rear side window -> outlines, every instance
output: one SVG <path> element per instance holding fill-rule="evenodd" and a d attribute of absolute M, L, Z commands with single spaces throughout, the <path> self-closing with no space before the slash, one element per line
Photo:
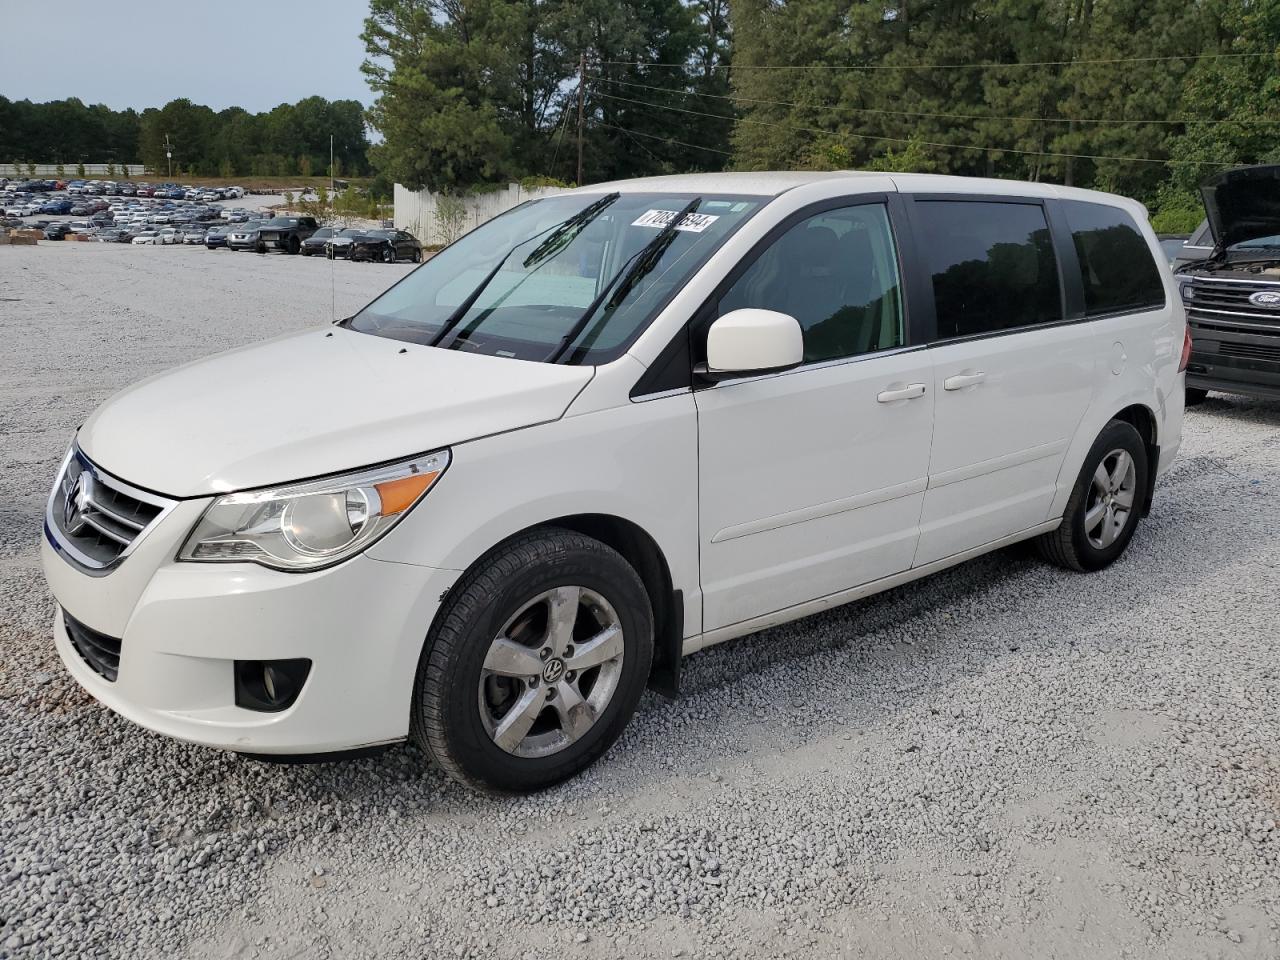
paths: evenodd
<path fill-rule="evenodd" d="M 1122 311 L 1162 308 L 1165 304 L 1165 294 L 1159 271 L 1146 242 L 1130 215 L 1118 207 L 1079 201 L 1065 201 L 1063 206 L 1079 261 L 1087 315 L 1091 316 Z"/>
<path fill-rule="evenodd" d="M 1063 317 L 1059 272 L 1046 219 L 1041 205 L 1005 202 L 928 200 L 915 202 L 915 219 L 931 276 L 936 307 L 938 339 L 949 339 L 1062 321 Z"/>

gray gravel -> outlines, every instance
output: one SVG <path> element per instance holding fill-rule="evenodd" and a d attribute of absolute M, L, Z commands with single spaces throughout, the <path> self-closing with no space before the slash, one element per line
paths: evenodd
<path fill-rule="evenodd" d="M 61 671 L 48 636 L 53 607 L 39 574 L 36 549 L 46 488 L 74 426 L 113 389 L 187 358 L 328 319 L 329 263 L 190 249 L 43 244 L 0 252 L 0 580 L 0 956 L 237 957 L 942 957 L 1277 957 L 1280 914 L 1280 666 L 1276 599 L 1280 578 L 1280 404 L 1216 396 L 1188 416 L 1185 449 L 1124 561 L 1096 576 L 1067 575 L 1014 548 L 879 597 L 698 654 L 686 663 L 686 695 L 676 703 L 649 696 L 620 744 L 583 778 L 533 798 L 491 800 L 453 786 L 408 746 L 367 761 L 296 767 L 271 766 L 158 738 L 101 709 Z M 337 263 L 336 310 L 348 313 L 404 270 Z"/>

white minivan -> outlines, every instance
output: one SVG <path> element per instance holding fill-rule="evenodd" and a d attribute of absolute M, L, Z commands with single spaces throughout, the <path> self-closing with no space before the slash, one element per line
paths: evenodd
<path fill-rule="evenodd" d="M 42 563 L 59 606 L 53 635 L 67 670 L 102 703 L 141 725 L 181 739 L 256 755 L 333 756 L 412 739 L 456 778 L 495 790 L 531 790 L 568 777 L 601 756 L 628 722 L 646 685 L 673 694 L 685 654 L 914 580 L 1006 545 L 1035 537 L 1046 559 L 1079 571 L 1103 569 L 1125 550 L 1180 442 L 1189 341 L 1183 308 L 1141 205 L 1115 196 L 1048 185 L 923 175 L 748 173 L 665 177 L 593 186 L 526 203 L 467 234 L 348 319 L 195 362 L 127 389 L 102 405 L 77 432 L 48 500 Z"/>

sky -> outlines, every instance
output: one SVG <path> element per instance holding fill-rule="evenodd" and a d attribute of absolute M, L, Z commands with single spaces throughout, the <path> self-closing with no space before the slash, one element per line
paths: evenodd
<path fill-rule="evenodd" d="M 13 100 L 46 101 L 77 97 L 87 104 L 103 103 L 114 109 L 157 107 L 181 96 L 217 110 L 236 105 L 256 113 L 317 94 L 328 99 L 356 99 L 368 105 L 373 97 L 359 69 L 365 52 L 359 36 L 368 7 L 367 0 L 222 0 L 214 4 L 175 0 L 129 0 L 124 4 L 79 0 L 53 8 L 34 2 L 3 4 L 3 52 L 0 56 L 0 94 Z"/>

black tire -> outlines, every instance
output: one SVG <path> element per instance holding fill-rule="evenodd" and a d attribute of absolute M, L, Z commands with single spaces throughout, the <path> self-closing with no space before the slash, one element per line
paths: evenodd
<path fill-rule="evenodd" d="M 1055 530 L 1036 539 L 1036 546 L 1042 558 L 1061 567 L 1082 572 L 1100 571 L 1118 559 L 1130 542 L 1141 516 L 1147 489 L 1149 466 L 1146 448 L 1140 435 L 1130 423 L 1111 420 L 1090 449 L 1065 510 L 1062 524 Z M 1114 463 L 1113 455 L 1121 450 L 1131 456 L 1134 470 L 1131 506 L 1111 541 L 1103 547 L 1095 543 L 1086 527 L 1086 514 L 1099 503 L 1094 476 L 1103 462 Z"/>
<path fill-rule="evenodd" d="M 422 252 L 420 248 L 415 248 L 412 255 L 412 262 L 416 264 L 422 262 Z"/>
<path fill-rule="evenodd" d="M 301 249 L 301 243 L 296 235 L 294 235 L 289 238 L 287 245 L 287 253 L 290 255 L 297 255 Z"/>
<path fill-rule="evenodd" d="M 382 255 L 382 262 L 389 264 L 393 264 L 397 261 L 396 251 L 394 246 L 389 246 L 384 249 Z"/>
<path fill-rule="evenodd" d="M 524 792 L 542 789 L 572 776 L 594 762 L 612 745 L 629 721 L 646 686 L 653 655 L 653 618 L 648 596 L 638 575 L 620 554 L 597 540 L 563 528 L 545 527 L 513 539 L 485 556 L 452 588 L 426 642 L 416 675 L 410 735 L 451 777 L 478 789 L 501 792 Z M 492 641 L 510 620 L 541 593 L 562 586 L 580 586 L 603 597 L 613 609 L 623 630 L 623 655 L 616 687 L 594 723 L 575 741 L 545 756 L 521 757 L 500 748 L 486 730 L 481 714 L 482 669 Z M 537 680 L 519 689 L 537 690 Z"/>
<path fill-rule="evenodd" d="M 1198 405 L 1204 402 L 1208 394 L 1208 390 L 1197 388 L 1187 387 L 1185 390 L 1185 406 L 1189 407 Z"/>

